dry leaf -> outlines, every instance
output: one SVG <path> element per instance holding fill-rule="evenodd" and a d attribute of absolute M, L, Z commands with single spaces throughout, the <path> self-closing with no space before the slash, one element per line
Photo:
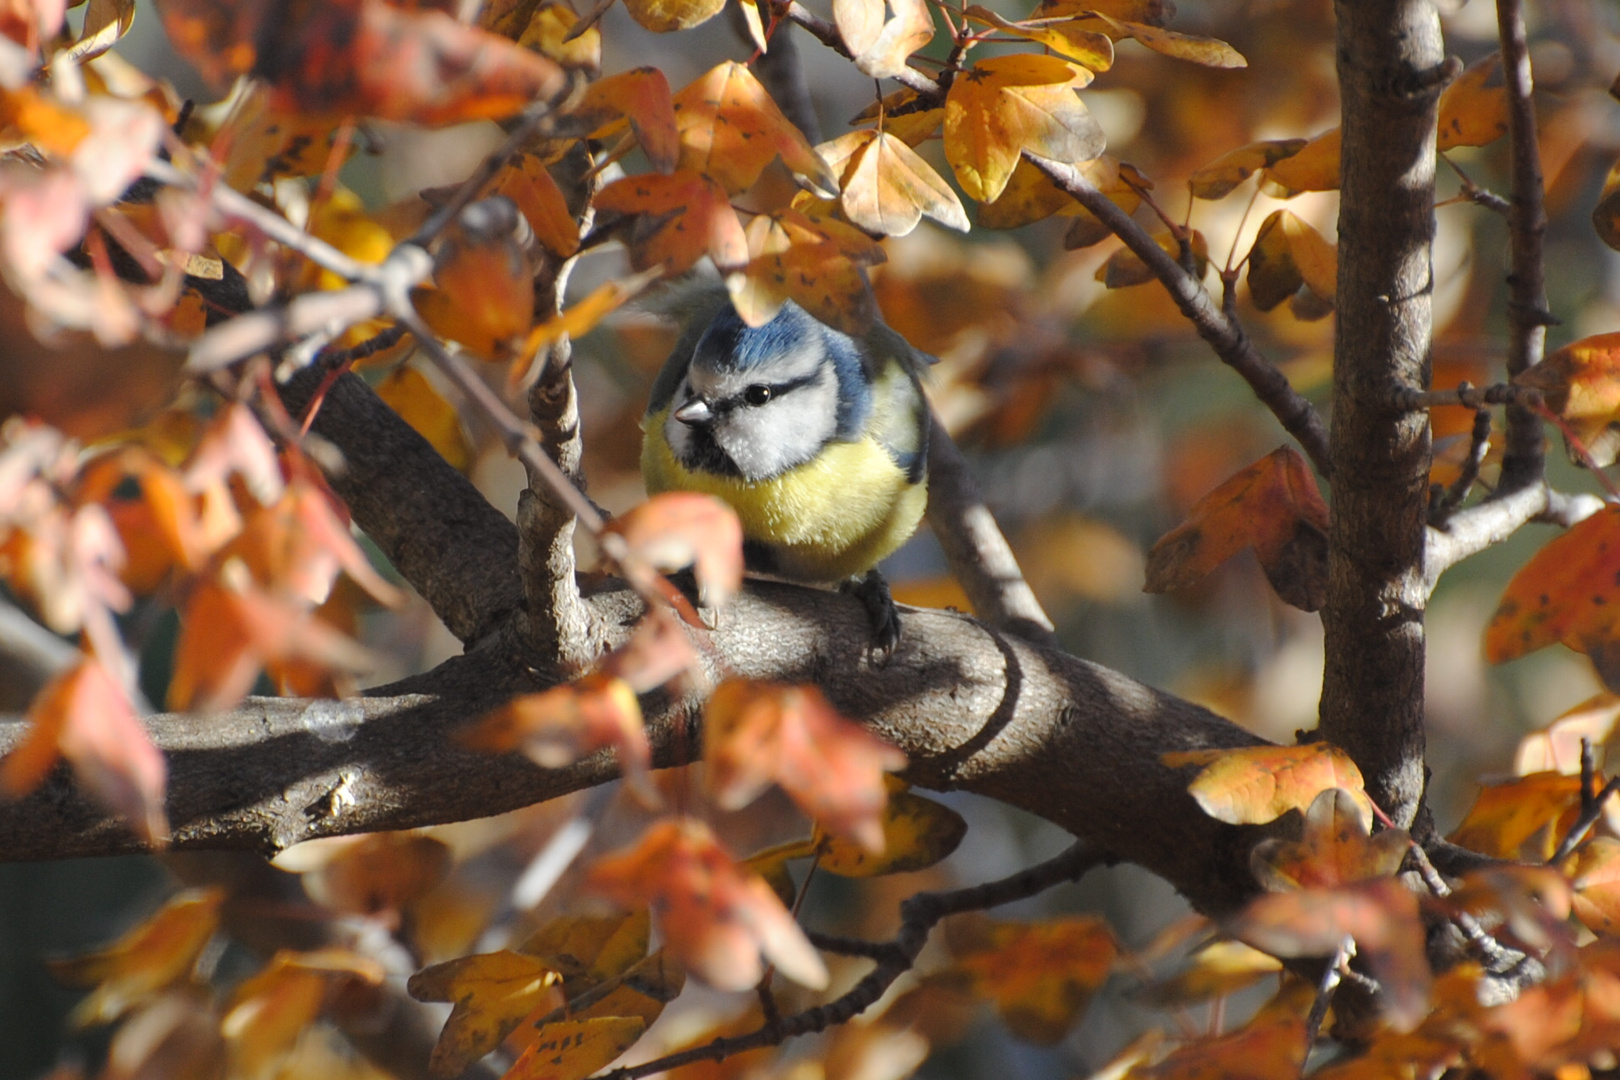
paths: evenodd
<path fill-rule="evenodd" d="M 1318 742 L 1295 746 L 1259 746 L 1225 750 L 1190 751 L 1163 755 L 1163 764 L 1172 768 L 1193 765 L 1205 766 L 1187 788 L 1209 816 L 1231 824 L 1265 824 L 1293 809 L 1305 811 L 1322 792 L 1339 787 L 1347 792 L 1359 810 L 1364 830 L 1371 831 L 1372 806 L 1358 768 L 1345 752 L 1329 743 Z"/>
<path fill-rule="evenodd" d="M 429 1067 L 435 1076 L 456 1076 L 490 1051 L 540 1005 L 559 996 L 554 987 L 563 977 L 539 957 L 509 950 L 468 956 L 425 968 L 410 977 L 406 990 L 419 1001 L 453 1003 L 453 1009 L 434 1047 Z"/>
<path fill-rule="evenodd" d="M 673 571 L 692 565 L 703 605 L 719 608 L 740 588 L 743 573 L 742 532 L 735 512 L 724 502 L 712 496 L 691 492 L 667 492 L 656 495 L 609 523 L 607 530 L 624 540 L 631 563 L 620 568 L 633 580 L 646 576 L 649 568 Z"/>
<path fill-rule="evenodd" d="M 732 195 L 751 187 L 768 164 L 779 156 L 786 167 L 824 195 L 837 192 L 837 178 L 795 125 L 787 119 L 752 73 L 742 64 L 726 61 L 684 88 L 673 100 L 681 146 L 678 168 L 702 173 Z"/>
<path fill-rule="evenodd" d="M 1023 151 L 1066 164 L 1077 164 L 1100 156 L 1106 143 L 1102 130 L 1075 92 L 1093 79 L 1090 71 L 1054 57 L 1023 54 L 984 59 L 954 79 L 946 99 L 944 129 L 945 153 L 964 192 L 980 202 L 994 201 L 1005 187 Z"/>
<path fill-rule="evenodd" d="M 1091 998 L 1111 972 L 1120 948 L 1105 921 L 1093 916 L 1076 916 L 1035 923 L 1002 922 L 986 918 L 958 919 L 948 925 L 948 940 L 956 962 L 955 968 L 969 976 L 974 993 L 992 1000 L 1005 1023 L 1020 1037 L 1046 1046 L 1058 1042 L 1077 1023 Z"/>

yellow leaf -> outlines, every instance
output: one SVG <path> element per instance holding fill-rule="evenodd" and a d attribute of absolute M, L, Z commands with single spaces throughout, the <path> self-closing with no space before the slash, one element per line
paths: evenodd
<path fill-rule="evenodd" d="M 465 471 L 470 464 L 472 448 L 455 408 L 436 390 L 424 375 L 412 368 L 402 365 L 375 387 L 377 395 L 415 430 L 432 444 L 444 459 L 459 471 Z"/>
<path fill-rule="evenodd" d="M 1001 922 L 985 918 L 960 919 L 948 924 L 948 939 L 959 969 L 969 977 L 976 993 L 994 1001 L 998 1012 L 1016 1035 L 1044 1046 L 1058 1042 L 1079 1019 L 1094 992 L 1108 978 L 1119 948 L 1105 921 L 1093 916 L 1077 916 L 1038 923 Z"/>
<path fill-rule="evenodd" d="M 1344 751 L 1329 743 L 1319 742 L 1295 746 L 1262 746 L 1225 750 L 1195 751 L 1165 754 L 1163 764 L 1173 768 L 1191 764 L 1205 766 L 1187 788 L 1205 812 L 1215 819 L 1232 824 L 1264 824 L 1295 808 L 1304 812 L 1323 791 L 1340 787 L 1351 795 L 1361 814 L 1363 827 L 1370 832 L 1373 809 L 1358 768 Z"/>
<path fill-rule="evenodd" d="M 1499 52 L 1492 52 L 1470 66 L 1442 92 L 1438 105 L 1437 149 L 1442 152 L 1460 146 L 1484 146 L 1508 131 L 1508 100 L 1502 74 Z"/>
<path fill-rule="evenodd" d="M 1156 281 L 1156 273 L 1130 248 L 1121 248 L 1113 254 L 1095 274 L 1096 280 L 1102 281 L 1108 289 L 1124 288 Z M 1196 275 L 1201 279 L 1208 267 L 1207 242 L 1200 231 L 1194 229 L 1189 239 Z M 1167 231 L 1154 234 L 1153 239 L 1166 252 L 1179 259 L 1180 243 Z"/>
<path fill-rule="evenodd" d="M 886 19 L 884 0 L 833 0 L 834 20 L 858 70 L 874 79 L 890 78 L 905 67 L 907 58 L 930 41 L 935 33 L 932 17 L 924 0 L 887 0 L 894 16 Z"/>
<path fill-rule="evenodd" d="M 1209 200 L 1216 200 L 1224 197 L 1255 172 L 1296 154 L 1308 144 L 1306 139 L 1280 139 L 1253 142 L 1228 152 L 1206 165 L 1194 171 L 1189 178 L 1189 186 L 1194 197 Z"/>
<path fill-rule="evenodd" d="M 777 215 L 760 215 L 750 222 L 747 232 L 751 258 L 745 274 L 728 283 L 734 307 L 748 325 L 760 326 L 771 320 L 790 297 L 821 321 L 852 336 L 863 336 L 870 328 L 877 309 L 863 265 L 885 261 L 883 249 L 853 227 L 828 218 L 814 218 L 791 208 Z"/>
<path fill-rule="evenodd" d="M 1620 161 L 1616 161 L 1605 178 L 1599 200 L 1592 212 L 1592 219 L 1595 230 L 1604 243 L 1613 249 L 1620 250 Z"/>
<path fill-rule="evenodd" d="M 960 185 L 969 196 L 984 203 L 995 200 L 1005 188 L 1023 151 L 1071 165 L 1099 157 L 1105 145 L 1103 131 L 1074 91 L 1092 81 L 1091 72 L 1054 57 L 1022 54 L 983 60 L 956 78 L 947 96 L 944 129 L 945 150 Z"/>
<path fill-rule="evenodd" d="M 548 3 L 535 10 L 518 39 L 519 44 L 535 50 L 567 68 L 581 68 L 594 72 L 601 67 L 601 38 L 599 29 L 594 26 L 570 39 L 569 34 L 580 19 L 565 3 Z"/>
<path fill-rule="evenodd" d="M 632 18 L 644 28 L 659 33 L 688 29 L 707 21 L 723 9 L 726 0 L 625 0 L 625 5 Z"/>
<path fill-rule="evenodd" d="M 905 790 L 902 782 L 890 778 L 891 793 L 880 819 L 883 835 L 883 850 L 879 855 L 846 839 L 818 831 L 814 844 L 820 850 L 819 868 L 846 877 L 871 877 L 924 869 L 946 858 L 956 849 L 968 827 L 959 814 L 942 804 Z"/>
<path fill-rule="evenodd" d="M 410 977 L 406 989 L 418 1001 L 453 1001 L 453 1009 L 435 1046 L 429 1067 L 436 1076 L 454 1076 L 496 1047 L 504 1037 L 548 997 L 558 994 L 552 988 L 562 977 L 540 958 L 509 950 L 463 957 L 429 967 Z"/>
<path fill-rule="evenodd" d="M 956 194 L 934 169 L 903 141 L 890 133 L 862 131 L 851 134 L 867 136 L 850 156 L 847 170 L 843 173 L 841 203 L 848 220 L 869 232 L 890 236 L 904 236 L 911 232 L 925 215 L 963 233 L 970 229 L 966 214 Z"/>
<path fill-rule="evenodd" d="M 1267 193 L 1286 198 L 1304 191 L 1329 191 L 1338 189 L 1341 139 L 1341 129 L 1334 128 L 1311 139 L 1296 153 L 1267 168 L 1263 188 Z"/>
<path fill-rule="evenodd" d="M 1269 311 L 1293 295 L 1303 284 L 1321 301 L 1331 305 L 1336 297 L 1336 249 L 1311 226 L 1285 208 L 1271 213 L 1261 227 L 1249 255 L 1247 278 L 1253 302 L 1262 311 Z"/>
<path fill-rule="evenodd" d="M 1113 40 L 1102 32 L 1084 27 L 1085 18 L 1055 24 L 1030 26 L 1008 20 L 994 11 L 979 5 L 970 5 L 964 13 L 968 19 L 1044 45 L 1060 55 L 1076 62 L 1095 72 L 1104 72 L 1112 66 L 1114 58 Z"/>

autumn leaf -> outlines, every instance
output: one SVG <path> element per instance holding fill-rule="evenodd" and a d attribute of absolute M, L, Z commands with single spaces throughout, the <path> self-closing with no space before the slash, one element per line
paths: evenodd
<path fill-rule="evenodd" d="M 1031 20 L 1034 25 L 1010 21 L 999 14 L 980 5 L 970 5 L 962 12 L 968 20 L 992 27 L 1045 46 L 1058 55 L 1074 61 L 1095 72 L 1107 71 L 1113 65 L 1114 55 L 1113 40 L 1106 34 L 1084 26 L 1088 19 L 1082 18 L 1066 22 L 1047 24 L 1039 15 Z"/>
<path fill-rule="evenodd" d="M 1157 280 L 1157 274 L 1137 253 L 1126 247 L 1121 247 L 1095 272 L 1095 280 L 1102 281 L 1109 290 L 1146 284 Z M 1187 239 L 1187 246 L 1192 262 L 1192 273 L 1201 280 L 1204 276 L 1208 266 L 1208 251 L 1206 239 L 1200 230 L 1192 230 Z M 1181 240 L 1168 231 L 1155 233 L 1151 237 L 1160 248 L 1181 261 Z M 1100 221 L 1093 219 L 1096 223 L 1095 227 L 1107 231 Z"/>
<path fill-rule="evenodd" d="M 760 876 L 744 871 L 726 854 L 707 827 L 687 817 L 655 823 L 631 849 L 599 858 L 588 877 L 589 888 L 628 906 L 652 905 L 671 953 L 685 968 L 718 990 L 741 991 L 757 985 L 768 961 L 787 977 L 813 989 L 827 985 L 826 968 L 782 903 Z"/>
<path fill-rule="evenodd" d="M 651 755 L 635 690 L 622 679 L 593 673 L 573 682 L 539 693 L 519 696 L 459 734 L 457 740 L 474 749 L 498 754 L 518 750 L 544 768 L 562 769 L 601 749 L 613 747 L 626 779 L 649 797 L 654 792 L 647 778 Z"/>
<path fill-rule="evenodd" d="M 1604 180 L 1599 199 L 1592 212 L 1592 223 L 1599 238 L 1612 249 L 1620 250 L 1620 160 L 1610 169 Z"/>
<path fill-rule="evenodd" d="M 1194 197 L 1209 200 L 1222 199 L 1251 175 L 1296 154 L 1307 144 L 1307 140 L 1297 138 L 1256 141 L 1230 151 L 1195 171 L 1188 178 L 1189 187 Z"/>
<path fill-rule="evenodd" d="M 1573 891 L 1572 906 L 1575 915 L 1587 928 L 1598 934 L 1612 934 L 1620 923 L 1620 840 L 1599 835 L 1583 843 L 1560 864 L 1559 868 L 1568 878 Z"/>
<path fill-rule="evenodd" d="M 620 568 L 634 580 L 646 576 L 649 567 L 672 572 L 692 565 L 703 605 L 719 608 L 740 588 L 743 569 L 741 526 L 734 511 L 718 498 L 694 492 L 668 492 L 656 495 L 610 522 L 607 530 L 625 543 L 630 564 Z"/>
<path fill-rule="evenodd" d="M 1163 763 L 1172 768 L 1193 765 L 1205 766 L 1187 788 L 1205 812 L 1215 819 L 1232 824 L 1266 824 L 1292 809 L 1306 811 L 1322 792 L 1337 788 L 1345 790 L 1359 811 L 1364 830 L 1371 831 L 1372 803 L 1365 793 L 1362 777 L 1354 762 L 1341 749 L 1323 741 L 1294 746 L 1260 746 L 1223 750 L 1204 750 L 1164 754 Z"/>
<path fill-rule="evenodd" d="M 1299 1075 L 1308 1051 L 1304 1018 L 1283 1016 L 1279 1017 L 1259 1017 L 1237 1030 L 1214 1038 L 1195 1041 L 1168 1054 L 1157 1064 L 1132 1069 L 1129 1075 L 1140 1080 L 1225 1080 L 1230 1077 L 1242 1077 L 1246 1080 L 1291 1080 Z"/>
<path fill-rule="evenodd" d="M 841 717 L 814 686 L 789 686 L 730 677 L 715 689 L 706 707 L 703 727 L 706 782 L 719 807 L 730 810 L 740 809 L 755 800 L 773 782 L 780 784 L 806 814 L 831 832 L 852 839 L 872 854 L 882 854 L 885 837 L 881 816 L 887 796 L 882 774 L 905 768 L 905 755 L 863 728 Z"/>
<path fill-rule="evenodd" d="M 1392 875 L 1397 871 L 1411 847 L 1411 839 L 1403 830 L 1388 829 L 1369 835 L 1364 806 L 1352 793 L 1336 786 L 1319 793 L 1306 812 L 1302 838 L 1297 842 L 1274 837 L 1263 840 L 1251 851 L 1250 863 L 1257 880 L 1270 891 L 1337 886 Z"/>
<path fill-rule="evenodd" d="M 1192 584 L 1245 547 L 1253 547 L 1270 583 L 1284 601 L 1305 611 L 1317 611 L 1325 600 L 1328 512 L 1308 466 L 1297 452 L 1284 446 L 1223 482 L 1190 509 L 1187 520 L 1159 539 L 1149 553 L 1145 592 L 1165 592 Z"/>
<path fill-rule="evenodd" d="M 746 323 L 760 327 L 772 319 L 790 298 L 821 321 L 851 336 L 862 337 L 871 329 L 877 308 L 864 267 L 887 258 L 882 248 L 851 226 L 826 218 L 815 218 L 791 208 L 778 214 L 757 216 L 749 223 L 747 234 L 751 259 L 744 273 L 728 283 L 735 309 Z"/>
<path fill-rule="evenodd" d="M 48 963 L 53 975 L 65 983 L 77 986 L 92 985 L 96 988 L 73 1009 L 72 1022 L 76 1028 L 114 1021 L 151 994 L 190 976 L 197 959 L 217 928 L 225 892 L 217 888 L 185 890 L 174 895 L 158 911 L 103 950 L 91 954 Z"/>
<path fill-rule="evenodd" d="M 1296 153 L 1265 169 L 1262 188 L 1266 193 L 1286 198 L 1305 191 L 1324 191 L 1337 190 L 1339 186 L 1341 134 L 1340 128 L 1333 128 L 1311 139 Z"/>
<path fill-rule="evenodd" d="M 288 848 L 272 861 L 278 869 L 301 874 L 303 888 L 313 901 L 336 912 L 367 917 L 384 924 L 398 924 L 401 912 L 421 899 L 442 882 L 450 870 L 451 852 L 441 839 L 412 832 L 381 832 L 352 836 L 319 838 Z"/>
<path fill-rule="evenodd" d="M 1528 841 L 1540 836 L 1534 850 L 1543 861 L 1551 855 L 1581 809 L 1580 777 L 1548 772 L 1520 777 L 1482 786 L 1475 802 L 1451 836 L 1451 842 L 1483 854 L 1517 860 Z"/>
<path fill-rule="evenodd" d="M 434 1076 L 452 1077 L 497 1047 L 503 1038 L 544 1002 L 559 995 L 554 988 L 562 976 L 539 957 L 509 950 L 495 952 L 466 956 L 426 968 L 409 977 L 406 989 L 415 1000 L 430 1002 L 453 1002 L 453 1008 L 434 1047 L 429 1067 Z"/>
<path fill-rule="evenodd" d="M 1119 4 L 1099 3 L 1094 0 L 1043 0 L 1032 15 L 1032 20 L 1046 20 L 1068 16 L 1115 41 L 1128 38 L 1164 55 L 1215 68 L 1241 68 L 1247 66 L 1244 57 L 1228 44 L 1217 39 L 1171 31 L 1163 27 L 1165 7 L 1130 2 Z"/>
<path fill-rule="evenodd" d="M 579 68 L 594 73 L 601 68 L 601 32 L 595 25 L 576 33 L 579 16 L 562 2 L 541 4 L 534 10 L 519 34 L 501 33 L 505 37 L 515 38 L 520 46 L 535 50 L 566 68 Z M 496 5 L 485 4 L 482 12 L 493 11 Z M 484 23 L 482 13 L 479 24 L 490 30 L 496 29 Z"/>
<path fill-rule="evenodd" d="M 629 640 L 600 661 L 597 670 L 624 680 L 637 694 L 646 693 L 675 679 L 700 673 L 700 657 L 678 619 L 666 610 L 654 609 L 648 611 L 637 624 Z"/>
<path fill-rule="evenodd" d="M 1262 223 L 1248 256 L 1247 278 L 1252 300 L 1261 311 L 1269 311 L 1295 294 L 1301 287 L 1308 288 L 1317 299 L 1330 307 L 1335 302 L 1337 285 L 1337 251 L 1315 228 L 1286 209 L 1277 209 Z"/>
<path fill-rule="evenodd" d="M 543 163 L 534 155 L 524 154 L 516 157 L 499 173 L 494 185 L 494 191 L 512 200 L 524 216 L 539 243 L 553 254 L 563 258 L 573 255 L 579 248 L 579 227 L 571 213 L 562 192 Z"/>
<path fill-rule="evenodd" d="M 795 125 L 787 119 L 752 73 L 742 64 L 726 61 L 675 94 L 673 105 L 681 147 L 678 168 L 702 173 L 732 195 L 750 188 L 766 166 L 779 156 L 788 169 L 827 196 L 838 191 L 837 178 Z"/>
<path fill-rule="evenodd" d="M 639 271 L 661 265 L 670 275 L 684 272 L 706 254 L 723 273 L 739 270 L 748 262 L 748 244 L 742 225 L 725 192 L 708 176 L 684 169 L 669 175 L 633 175 L 610 183 L 599 192 L 594 202 L 599 213 L 631 219 L 625 242 L 630 249 L 634 267 Z"/>
<path fill-rule="evenodd" d="M 880 818 L 883 840 L 880 853 L 840 836 L 825 834 L 819 827 L 811 845 L 818 856 L 817 868 L 846 877 L 870 877 L 921 870 L 940 862 L 956 849 L 967 832 L 966 820 L 949 807 L 906 790 L 904 783 L 891 776 L 885 778 L 890 791 Z"/>
<path fill-rule="evenodd" d="M 1280 957 L 1333 957 L 1347 937 L 1354 940 L 1357 952 L 1381 987 L 1379 999 L 1388 1020 L 1397 1030 L 1410 1031 L 1428 1011 L 1432 978 L 1425 954 L 1425 933 L 1416 896 L 1395 878 L 1379 878 L 1332 889 L 1316 889 L 1264 894 L 1254 899 L 1226 928 L 1234 937 Z"/>
<path fill-rule="evenodd" d="M 252 73 L 270 82 L 272 107 L 288 112 L 347 114 L 433 126 L 510 116 L 538 99 L 554 97 L 566 86 L 566 75 L 556 63 L 505 38 L 459 22 L 441 10 L 407 10 L 382 0 L 339 0 L 294 10 L 290 15 L 266 3 L 213 4 L 204 0 L 162 0 L 159 6 L 171 43 L 219 91 L 237 76 Z"/>
<path fill-rule="evenodd" d="M 1620 422 L 1620 333 L 1606 333 L 1580 339 L 1560 348 L 1514 379 L 1515 384 L 1541 390 L 1546 408 L 1566 421 L 1568 432 L 1581 441 L 1600 468 L 1612 464 L 1620 450 L 1612 436 L 1613 425 Z"/>
<path fill-rule="evenodd" d="M 893 13 L 891 18 L 885 11 L 885 0 L 833 0 L 832 9 L 835 24 L 859 71 L 873 79 L 891 78 L 905 68 L 907 59 L 933 39 L 934 31 L 932 16 L 924 0 L 887 0 L 887 6 Z"/>
<path fill-rule="evenodd" d="M 1152 188 L 1153 184 L 1133 167 L 1106 155 L 1081 167 L 1082 175 L 1112 202 L 1128 214 L 1133 214 L 1142 201 L 1142 192 Z M 1089 210 L 1076 204 L 1072 212 L 1074 220 L 1064 238 L 1065 250 L 1076 250 L 1091 246 L 1114 235 L 1111 228 L 1106 225 Z M 1192 239 L 1195 259 L 1207 259 L 1207 254 L 1199 256 L 1196 249 L 1203 237 L 1195 229 Z M 981 213 L 981 225 L 985 221 Z"/>
<path fill-rule="evenodd" d="M 1521 776 L 1540 772 L 1577 773 L 1581 770 L 1582 743 L 1589 740 L 1594 747 L 1605 747 L 1614 733 L 1616 724 L 1620 719 L 1620 697 L 1606 692 L 1588 699 L 1565 712 L 1545 727 L 1522 737 L 1515 754 L 1513 772 Z"/>
<path fill-rule="evenodd" d="M 29 728 L 24 738 L 0 762 L 0 789 L 11 798 L 19 798 L 38 787 L 61 756 L 68 760 L 79 783 L 98 801 L 124 820 L 148 846 L 162 847 L 170 834 L 164 804 L 167 770 L 165 760 L 136 715 L 127 692 L 96 657 L 86 656 L 50 681 L 32 702 L 28 714 Z"/>
<path fill-rule="evenodd" d="M 546 1025 L 539 1033 L 538 1039 L 527 1047 L 501 1080 L 582 1080 L 614 1061 L 639 1039 L 647 1024 L 639 1017 L 601 1016 L 583 1019 L 560 1020 Z"/>
<path fill-rule="evenodd" d="M 1461 146 L 1484 146 L 1508 132 L 1508 102 L 1499 53 L 1491 52 L 1470 66 L 1442 92 L 1438 105 L 1437 149 L 1442 152 Z"/>
<path fill-rule="evenodd" d="M 626 120 L 647 158 L 660 173 L 669 173 L 678 167 L 681 152 L 680 135 L 672 94 L 666 77 L 661 70 L 649 66 L 636 68 L 594 81 L 570 114 L 575 120 L 594 127 L 592 138 L 603 138 L 612 133 L 618 119 Z"/>
<path fill-rule="evenodd" d="M 562 916 L 550 920 L 523 940 L 517 951 L 543 958 L 564 980 L 571 994 L 576 994 L 624 974 L 646 957 L 650 938 L 650 914 L 646 908 L 624 912 Z"/>
<path fill-rule="evenodd" d="M 247 1077 L 262 1076 L 289 1053 L 323 1009 L 332 994 L 346 984 L 377 987 L 389 974 L 380 962 L 347 949 L 331 948 L 309 952 L 279 951 L 264 968 L 238 985 L 231 996 L 229 1008 L 220 1022 L 220 1031 L 227 1040 L 234 1073 Z"/>
<path fill-rule="evenodd" d="M 1613 652 L 1620 607 L 1616 603 L 1616 576 L 1620 571 L 1620 512 L 1604 508 L 1547 543 L 1512 577 L 1485 632 L 1485 653 L 1490 663 L 1503 663 L 1559 641 L 1590 656 L 1607 682 L 1617 682 L 1615 663 L 1620 660 Z"/>
<path fill-rule="evenodd" d="M 1239 941 L 1216 940 L 1194 952 L 1187 967 L 1172 976 L 1148 984 L 1143 991 L 1143 998 L 1158 1006 L 1190 1005 L 1228 996 L 1270 977 L 1274 977 L 1283 969 L 1279 960 Z"/>
<path fill-rule="evenodd" d="M 1045 1046 L 1060 1041 L 1080 1018 L 1094 993 L 1107 979 L 1120 949 L 1106 922 L 1094 916 L 1075 916 L 1034 923 L 1004 922 L 981 917 L 952 920 L 947 926 L 947 938 L 956 961 L 953 969 L 966 975 L 975 993 L 994 1001 L 999 1015 L 1017 1036 Z"/>
<path fill-rule="evenodd" d="M 963 190 L 973 199 L 983 202 L 995 201 L 1005 187 L 1023 151 L 1066 164 L 1077 164 L 1100 156 L 1106 143 L 1102 130 L 1075 92 L 1093 79 L 1089 70 L 1050 56 L 1021 54 L 984 59 L 954 79 L 946 99 L 944 130 L 945 153 Z"/>
<path fill-rule="evenodd" d="M 645 29 L 658 33 L 665 33 L 692 28 L 710 19 L 724 7 L 725 0 L 626 0 L 626 7 L 632 18 Z"/>
<path fill-rule="evenodd" d="M 890 236 L 908 235 L 925 215 L 959 231 L 968 232 L 969 224 L 959 199 L 935 170 L 902 140 L 887 132 L 860 129 L 817 148 L 841 178 L 840 206 L 853 224 L 872 233 Z"/>

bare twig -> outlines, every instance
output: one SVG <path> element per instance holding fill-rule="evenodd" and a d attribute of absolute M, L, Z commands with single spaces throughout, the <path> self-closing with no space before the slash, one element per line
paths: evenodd
<path fill-rule="evenodd" d="M 1555 492 L 1543 482 L 1506 493 L 1454 514 L 1443 526 L 1428 528 L 1424 561 L 1425 587 L 1430 593 L 1444 571 L 1472 555 L 1504 541 L 1526 523 L 1536 520 L 1569 528 L 1606 505 L 1596 495 Z"/>
<path fill-rule="evenodd" d="M 1453 390 L 1440 390 L 1424 391 L 1408 387 L 1391 388 L 1391 403 L 1393 407 L 1408 411 L 1414 411 L 1439 406 L 1461 406 L 1476 409 L 1499 404 L 1516 404 L 1531 408 L 1541 406 L 1543 402 L 1541 391 L 1536 388 L 1505 384 L 1496 384 L 1481 388 L 1464 381 Z"/>
<path fill-rule="evenodd" d="M 928 520 L 952 570 L 979 615 L 992 624 L 1036 642 L 1055 646 L 1057 642 L 1052 623 L 1027 583 L 1008 544 L 979 493 L 965 460 L 937 418 L 933 419 L 928 456 L 929 479 Z"/>
<path fill-rule="evenodd" d="M 1480 408 L 1476 412 L 1467 456 L 1461 465 L 1458 476 L 1449 489 L 1436 485 L 1431 492 L 1429 525 L 1442 524 L 1465 500 L 1478 478 L 1489 444 L 1489 439 L 1492 428 L 1492 416 L 1489 409 Z"/>
<path fill-rule="evenodd" d="M 1462 168 L 1446 154 L 1440 153 L 1440 157 L 1457 175 L 1461 184 L 1461 196 L 1467 200 L 1506 217 L 1510 214 L 1512 205 L 1509 200 L 1475 184 Z"/>
<path fill-rule="evenodd" d="M 900 975 L 910 969 L 934 925 L 949 915 L 992 907 L 1033 896 L 1060 882 L 1077 880 L 1106 857 L 1088 845 L 1078 843 L 1052 859 L 998 881 L 948 892 L 920 893 L 901 903 L 902 924 L 894 940 L 865 953 L 877 961 L 877 967 L 846 993 L 831 1002 L 768 1023 L 750 1034 L 725 1038 L 641 1064 L 604 1073 L 603 1080 L 634 1080 L 698 1061 L 719 1060 L 747 1050 L 778 1045 L 792 1037 L 818 1032 L 857 1016 L 877 1000 Z M 843 943 L 843 939 L 822 938 L 827 941 Z"/>
<path fill-rule="evenodd" d="M 1335 991 L 1349 970 L 1349 962 L 1356 954 L 1356 947 L 1353 937 L 1346 935 L 1335 954 L 1328 963 L 1319 982 L 1317 994 L 1307 1017 L 1305 1046 L 1308 1059 L 1310 1049 L 1317 1040 Z"/>
<path fill-rule="evenodd" d="M 835 25 L 812 14 L 797 0 L 790 0 L 784 5 L 779 3 L 772 6 L 779 16 L 801 27 L 828 47 L 846 58 L 854 59 Z M 892 77 L 898 82 L 926 98 L 933 100 L 942 99 L 944 91 L 939 83 L 913 68 L 904 67 Z"/>
<path fill-rule="evenodd" d="M 1511 255 L 1507 373 L 1510 379 L 1541 361 L 1547 325 L 1552 322 L 1546 297 L 1543 240 L 1547 224 L 1544 206 L 1544 185 L 1537 141 L 1537 124 L 1532 96 L 1532 76 L 1522 0 L 1498 0 L 1497 9 L 1505 88 L 1507 93 L 1511 146 L 1512 204 L 1508 219 Z M 1500 488 L 1509 491 L 1537 483 L 1544 476 L 1544 451 L 1540 421 L 1528 407 L 1509 407 L 1507 414 L 1507 433 Z"/>
<path fill-rule="evenodd" d="M 1299 443 L 1322 476 L 1331 479 L 1332 469 L 1326 431 L 1321 417 L 1313 405 L 1294 389 L 1280 371 L 1258 352 L 1240 324 L 1220 308 L 1199 280 L 1185 270 L 1176 259 L 1162 249 L 1133 219 L 1086 180 L 1078 168 L 1025 153 L 1028 160 L 1112 230 L 1150 268 L 1203 339 L 1212 347 L 1220 359 L 1242 376 L 1259 399 Z"/>
<path fill-rule="evenodd" d="M 1555 865 L 1564 860 L 1585 837 L 1586 833 L 1594 826 L 1603 813 L 1603 805 L 1611 795 L 1620 790 L 1620 775 L 1610 779 L 1594 797 L 1589 796 L 1587 788 L 1583 785 L 1583 810 L 1548 861 L 1548 865 Z"/>
<path fill-rule="evenodd" d="M 1525 959 L 1525 954 L 1502 945 L 1467 911 L 1450 912 L 1451 919 L 1482 958 L 1498 973 L 1511 971 Z M 1409 858 L 1425 885 L 1435 897 L 1442 899 L 1451 895 L 1452 889 L 1435 868 L 1426 851 L 1419 843 L 1413 841 L 1409 850 Z"/>

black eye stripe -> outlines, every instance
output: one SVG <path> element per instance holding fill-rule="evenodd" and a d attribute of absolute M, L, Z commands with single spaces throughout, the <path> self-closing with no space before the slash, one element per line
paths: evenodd
<path fill-rule="evenodd" d="M 793 391 L 818 382 L 818 374 L 813 374 L 778 383 L 756 383 L 745 389 L 740 393 L 716 402 L 712 407 L 717 412 L 723 412 L 748 405 L 747 394 L 757 386 L 763 386 L 769 393 L 771 401 Z"/>

